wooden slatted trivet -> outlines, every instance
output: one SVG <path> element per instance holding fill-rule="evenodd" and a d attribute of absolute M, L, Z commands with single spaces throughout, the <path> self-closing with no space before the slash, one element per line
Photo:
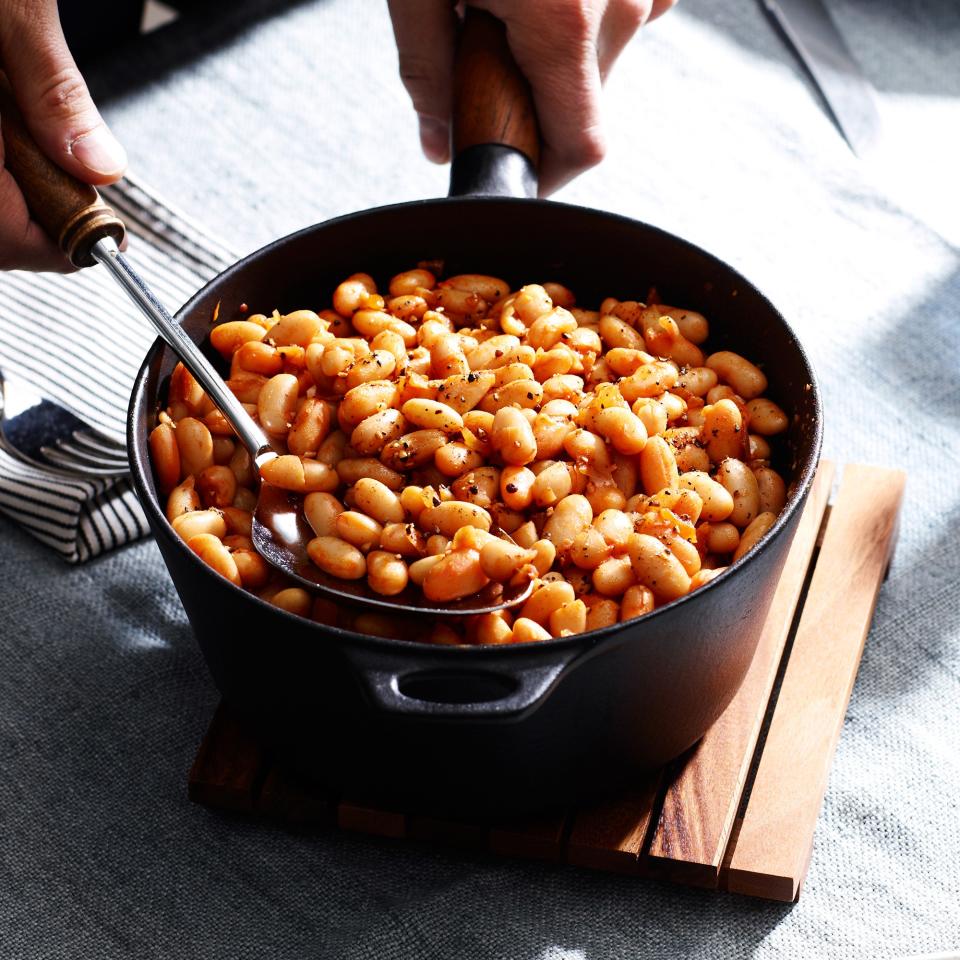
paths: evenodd
<path fill-rule="evenodd" d="M 832 506 L 827 506 L 834 480 L 833 464 L 822 463 L 783 572 L 754 660 L 740 691 L 721 718 L 688 756 L 651 776 L 627 795 L 589 807 L 504 823 L 454 823 L 403 812 L 374 809 L 320 796 L 275 762 L 257 739 L 244 730 L 223 704 L 218 710 L 190 773 L 189 798 L 211 807 L 275 817 L 296 826 L 328 824 L 376 835 L 469 845 L 507 856 L 547 859 L 593 868 L 655 877 L 782 901 L 796 900 L 809 864 L 816 819 L 879 590 L 891 557 L 905 477 L 898 471 L 855 465 L 846 466 Z"/>

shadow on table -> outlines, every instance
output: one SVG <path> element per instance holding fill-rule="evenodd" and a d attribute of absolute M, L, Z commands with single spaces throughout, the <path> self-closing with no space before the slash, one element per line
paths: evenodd
<path fill-rule="evenodd" d="M 875 88 L 882 92 L 898 92 L 960 97 L 960 71 L 956 54 L 960 39 L 960 5 L 954 0 L 925 0 L 919 3 L 904 3 L 900 0 L 825 0 L 834 20 L 852 53 Z M 790 64 L 806 78 L 793 53 L 763 11 L 760 0 L 685 0 L 677 9 L 725 34 L 738 44 L 753 53 Z M 938 70 L 930 68 L 933 63 L 939 64 Z"/>
<path fill-rule="evenodd" d="M 170 73 L 227 45 L 237 37 L 260 22 L 306 4 L 312 0 L 238 0 L 229 4 L 206 2 L 190 4 L 177 20 L 149 34 L 132 39 L 112 50 L 87 59 L 81 65 L 95 100 L 106 103 L 113 97 L 120 96 L 164 79 Z"/>

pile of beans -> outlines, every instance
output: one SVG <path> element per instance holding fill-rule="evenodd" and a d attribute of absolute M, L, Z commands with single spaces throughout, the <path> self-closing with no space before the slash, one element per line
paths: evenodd
<path fill-rule="evenodd" d="M 292 613 L 363 632 L 446 643 L 500 644 L 565 636 L 639 616 L 700 587 L 752 548 L 774 523 L 786 500 L 785 480 L 770 466 L 770 438 L 787 430 L 789 418 L 765 395 L 767 378 L 754 364 L 733 351 L 703 352 L 709 326 L 702 314 L 661 304 L 607 299 L 595 310 L 577 308 L 573 292 L 558 283 L 530 284 L 514 292 L 499 278 L 470 274 L 438 281 L 439 268 L 422 266 L 393 277 L 384 296 L 366 273 L 349 276 L 334 292 L 331 310 L 249 315 L 213 326 L 210 342 L 230 364 L 229 388 L 286 453 L 263 466 L 262 481 L 304 495 L 304 512 L 316 536 L 308 545 L 312 562 L 332 576 L 367 582 L 376 593 L 392 597 L 411 586 L 440 603 L 471 595 L 491 583 L 535 579 L 533 594 L 518 611 L 450 619 L 434 626 L 340 608 L 293 585 L 266 565 L 249 540 L 256 481 L 249 455 L 191 375 L 179 365 L 171 378 L 167 405 L 150 437 L 154 467 L 174 530 L 220 575 Z"/>

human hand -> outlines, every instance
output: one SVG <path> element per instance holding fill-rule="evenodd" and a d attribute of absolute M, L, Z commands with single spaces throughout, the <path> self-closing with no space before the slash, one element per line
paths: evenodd
<path fill-rule="evenodd" d="M 505 23 L 509 45 L 519 67 L 530 84 L 544 145 L 540 174 L 540 193 L 547 195 L 604 158 L 606 147 L 601 118 L 600 89 L 615 61 L 635 32 L 644 24 L 673 7 L 675 0 L 471 0 L 468 4 L 487 11 Z M 428 158 L 440 164 L 448 160 L 452 77 L 457 19 L 453 0 L 388 0 L 399 52 L 400 73 L 419 118 L 422 149 Z"/>
<path fill-rule="evenodd" d="M 65 42 L 59 19 L 56 0 L 0 0 L 0 61 L 29 130 L 44 153 L 59 166 L 86 183 L 97 185 L 112 183 L 121 177 L 127 164 L 126 153 L 107 128 L 95 106 Z M 3 163 L 3 145 L 0 137 L 0 269 L 24 269 L 68 272 L 74 268 L 31 217 L 21 190 Z"/>

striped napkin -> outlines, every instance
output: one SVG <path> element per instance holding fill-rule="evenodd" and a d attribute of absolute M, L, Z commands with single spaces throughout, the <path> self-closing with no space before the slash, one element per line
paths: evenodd
<path fill-rule="evenodd" d="M 43 401 L 12 419 L 7 409 L 5 430 L 0 430 L 0 510 L 71 563 L 80 563 L 148 534 L 148 525 L 125 470 L 125 413 L 134 377 L 156 334 L 107 272 L 95 267 L 66 276 L 15 271 L 0 274 L 0 373 L 12 382 L 19 381 Z M 105 199 L 128 225 L 130 261 L 171 312 L 236 259 L 232 252 L 197 224 L 168 205 L 130 175 L 122 183 L 101 190 Z M 27 434 L 58 434 L 38 447 Z"/>

